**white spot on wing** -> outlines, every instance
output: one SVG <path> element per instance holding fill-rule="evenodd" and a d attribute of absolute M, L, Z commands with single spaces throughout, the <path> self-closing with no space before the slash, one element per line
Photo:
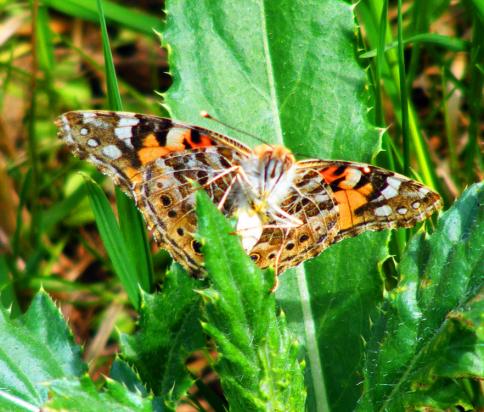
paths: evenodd
<path fill-rule="evenodd" d="M 71 128 L 67 119 L 65 115 L 62 115 L 61 119 L 63 124 L 64 140 L 69 144 L 73 144 L 74 142 L 74 140 L 71 132 Z"/>
<path fill-rule="evenodd" d="M 346 185 L 350 187 L 354 187 L 360 180 L 362 173 L 359 169 L 354 168 L 350 168 L 347 174 L 344 182 L 345 184 Z"/>
<path fill-rule="evenodd" d="M 117 146 L 113 145 L 108 145 L 102 149 L 102 153 L 107 157 L 113 160 L 119 159 L 122 155 L 122 153 L 120 149 Z"/>
<path fill-rule="evenodd" d="M 382 217 L 389 216 L 392 214 L 392 208 L 388 205 L 383 205 L 383 206 L 376 208 L 374 212 L 375 215 L 378 216 Z"/>
<path fill-rule="evenodd" d="M 175 127 L 175 128 L 170 129 L 170 130 L 167 135 L 166 145 L 168 146 L 172 146 L 181 144 L 183 141 L 183 135 L 186 133 L 187 129 Z"/>
<path fill-rule="evenodd" d="M 129 139 L 132 137 L 132 133 L 130 128 L 122 127 L 124 128 L 115 128 L 115 130 L 114 131 L 116 136 L 120 139 Z"/>
<path fill-rule="evenodd" d="M 389 185 L 381 192 L 383 196 L 387 199 L 393 198 L 394 197 L 398 195 L 398 191 L 393 187 Z"/>
<path fill-rule="evenodd" d="M 109 127 L 109 124 L 102 120 L 102 117 L 98 116 L 96 113 L 90 112 L 84 112 L 82 113 L 83 121 L 84 123 L 93 125 L 94 126 L 100 128 L 105 128 Z"/>
<path fill-rule="evenodd" d="M 387 199 L 393 198 L 399 194 L 399 189 L 401 185 L 402 181 L 394 177 L 389 176 L 386 180 L 387 186 L 382 192 L 383 196 Z"/>
<path fill-rule="evenodd" d="M 136 126 L 138 123 L 139 125 L 139 119 L 134 117 L 122 117 L 119 119 L 118 126 L 121 127 L 125 127 Z"/>
<path fill-rule="evenodd" d="M 324 194 L 318 194 L 314 197 L 314 201 L 317 203 L 321 203 L 325 202 L 329 200 L 329 196 Z"/>
<path fill-rule="evenodd" d="M 422 187 L 418 189 L 419 193 L 424 197 L 430 192 L 426 187 Z"/>
<path fill-rule="evenodd" d="M 100 144 L 99 143 L 96 139 L 92 139 L 92 138 L 87 141 L 87 145 L 91 147 L 96 147 Z"/>
<path fill-rule="evenodd" d="M 391 176 L 386 179 L 387 184 L 392 187 L 396 190 L 399 190 L 400 186 L 402 182 L 401 180 Z"/>
<path fill-rule="evenodd" d="M 91 119 L 95 118 L 98 116 L 95 113 L 91 112 L 83 112 L 82 115 L 83 119 L 85 122 L 90 120 Z"/>
<path fill-rule="evenodd" d="M 415 209 L 418 209 L 420 206 L 421 205 L 420 202 L 416 201 L 412 203 L 412 207 Z"/>
<path fill-rule="evenodd" d="M 134 148 L 131 142 L 132 132 L 131 128 L 127 127 L 118 128 L 115 128 L 114 132 L 116 137 L 124 142 L 130 149 L 134 149 Z"/>
<path fill-rule="evenodd" d="M 400 208 L 398 208 L 397 211 L 399 214 L 404 215 L 406 214 L 408 210 L 406 209 L 408 208 L 402 207 Z"/>

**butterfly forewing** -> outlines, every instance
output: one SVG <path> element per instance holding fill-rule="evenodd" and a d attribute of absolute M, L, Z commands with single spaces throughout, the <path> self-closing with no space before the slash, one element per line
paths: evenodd
<path fill-rule="evenodd" d="M 338 223 L 339 231 L 335 241 L 354 236 L 366 230 L 380 230 L 401 227 L 409 227 L 426 218 L 442 206 L 440 196 L 423 185 L 416 181 L 385 169 L 362 163 L 339 161 L 328 161 L 316 160 L 300 162 L 301 167 L 309 168 L 321 174 L 330 187 L 335 202 L 338 206 L 339 214 Z"/>
<path fill-rule="evenodd" d="M 142 166 L 171 153 L 217 146 L 228 147 L 242 154 L 249 154 L 251 150 L 238 141 L 212 131 L 197 126 L 193 126 L 175 122 L 170 119 L 134 113 L 102 111 L 73 111 L 64 114 L 56 120 L 60 136 L 78 157 L 85 158 L 106 173 L 119 180 L 120 184 L 129 186 L 132 182 L 139 182 L 139 170 Z"/>
<path fill-rule="evenodd" d="M 60 136 L 78 157 L 88 160 L 122 187 L 124 191 L 134 199 L 159 244 L 170 252 L 175 259 L 194 273 L 201 272 L 202 258 L 199 246 L 193 236 L 196 230 L 195 199 L 196 184 L 204 188 L 215 203 L 219 203 L 232 181 L 234 172 L 225 173 L 235 162 L 239 163 L 249 149 L 239 142 L 203 128 L 176 123 L 169 119 L 130 113 L 97 111 L 67 112 L 56 120 Z M 234 206 L 232 198 L 228 197 L 223 206 L 224 213 L 231 214 Z"/>

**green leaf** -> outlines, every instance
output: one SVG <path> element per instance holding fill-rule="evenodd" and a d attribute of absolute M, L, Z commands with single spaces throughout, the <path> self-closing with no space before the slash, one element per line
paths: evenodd
<path fill-rule="evenodd" d="M 462 196 L 439 220 L 436 231 L 430 236 L 419 235 L 409 245 L 400 267 L 401 282 L 385 301 L 384 311 L 374 329 L 374 335 L 369 344 L 365 372 L 365 394 L 360 403 L 360 410 L 403 410 L 405 405 L 416 395 L 409 394 L 410 388 L 428 387 L 439 376 L 452 379 L 484 375 L 482 317 L 482 297 L 474 298 L 484 288 L 484 208 L 484 183 L 472 185 Z"/>
<path fill-rule="evenodd" d="M 132 8 L 128 8 L 119 4 L 104 0 L 103 2 L 107 19 L 117 24 L 148 35 L 152 35 L 153 30 L 159 31 L 161 28 L 161 19 L 157 16 L 152 16 Z M 98 20 L 97 0 L 44 0 L 43 4 L 56 10 L 78 18 L 85 19 L 90 21 L 97 22 Z"/>
<path fill-rule="evenodd" d="M 484 403 L 484 398 L 481 387 L 478 380 L 474 382 L 467 379 L 438 379 L 433 384 L 424 386 L 413 392 L 409 392 L 406 398 L 406 403 L 412 406 L 410 410 L 416 409 L 421 410 L 439 411 L 444 410 L 463 410 L 470 411 L 481 410 Z M 478 395 L 473 397 L 473 392 Z"/>
<path fill-rule="evenodd" d="M 126 387 L 132 392 L 136 392 L 141 394 L 142 396 L 146 396 L 148 393 L 139 376 L 131 367 L 128 363 L 121 359 L 117 358 L 113 361 L 109 376 L 113 379 L 121 383 Z"/>
<path fill-rule="evenodd" d="M 104 245 L 112 263 L 114 271 L 119 278 L 124 287 L 133 306 L 138 308 L 140 299 L 138 285 L 136 279 L 136 269 L 130 253 L 107 198 L 101 188 L 93 181 L 86 177 L 85 185 L 88 193 L 91 206 L 95 216 L 97 226 Z"/>
<path fill-rule="evenodd" d="M 191 278 L 180 266 L 174 264 L 168 274 L 162 292 L 152 295 L 144 293 L 140 312 L 139 331 L 135 336 L 121 335 L 122 357 L 137 370 L 142 380 L 155 394 L 163 397 L 170 403 L 176 403 L 185 393 L 193 382 L 185 366 L 186 359 L 193 351 L 205 347 L 205 342 L 202 330 L 200 326 L 200 297 L 193 291 L 199 284 L 197 280 Z"/>
<path fill-rule="evenodd" d="M 144 398 L 137 394 L 131 392 L 123 385 L 113 380 L 107 379 L 105 389 L 98 391 L 94 383 L 88 376 L 84 376 L 80 380 L 66 379 L 53 382 L 49 387 L 51 394 L 51 398 L 43 410 L 52 411 L 87 412 L 107 411 L 128 412 L 149 412 L 153 411 L 151 398 Z"/>
<path fill-rule="evenodd" d="M 236 411 L 304 411 L 305 397 L 302 368 L 298 359 L 299 345 L 287 329 L 284 314 L 276 318 L 275 297 L 269 290 L 274 279 L 270 271 L 270 279 L 265 279 L 262 271 L 253 264 L 242 248 L 239 238 L 233 234 L 234 229 L 212 203 L 205 192 L 197 191 L 197 213 L 199 221 L 199 235 L 206 266 L 212 286 L 200 292 L 206 303 L 206 315 L 207 321 L 204 325 L 205 330 L 214 338 L 217 345 L 220 360 L 216 365 L 230 409 Z"/>
<path fill-rule="evenodd" d="M 38 410 L 47 399 L 47 390 L 45 383 L 59 378 L 79 376 L 87 370 L 81 359 L 81 350 L 74 342 L 70 331 L 58 309 L 46 293 L 41 290 L 35 297 L 26 313 L 15 320 L 10 319 L 10 315 L 0 304 L 0 410 L 9 411 L 15 411 Z"/>
<path fill-rule="evenodd" d="M 199 116 L 199 110 L 205 110 L 229 124 L 250 132 L 271 143 L 285 144 L 297 154 L 312 157 L 368 161 L 380 149 L 380 137 L 367 118 L 365 72 L 355 61 L 354 28 L 352 6 L 341 1 L 325 0 L 314 2 L 299 0 L 235 2 L 227 0 L 200 2 L 192 0 L 167 1 L 167 22 L 163 34 L 164 44 L 169 47 L 169 59 L 174 83 L 165 95 L 166 104 L 175 118 L 196 123 L 231 135 L 251 144 L 257 143 L 243 134 L 234 132 Z M 281 278 L 277 296 L 286 313 L 290 328 L 295 331 L 307 350 L 309 402 L 310 410 L 351 410 L 355 405 L 361 389 L 358 371 L 363 351 L 363 339 L 368 336 L 369 316 L 381 298 L 382 283 L 377 270 L 378 263 L 386 254 L 386 234 L 368 234 L 363 237 L 346 241 L 323 253 L 319 258 L 286 273 Z M 331 333 L 336 329 L 327 322 L 344 328 L 336 335 Z M 335 353 L 344 357 L 344 362 L 334 362 Z M 348 336 L 343 330 L 352 330 Z"/>
<path fill-rule="evenodd" d="M 467 410 L 477 410 L 484 405 L 484 397 L 480 387 L 474 391 L 481 399 L 474 400 L 472 395 L 473 391 L 468 389 L 469 380 L 459 378 L 475 378 L 477 383 L 484 375 L 484 328 L 482 320 L 484 312 L 483 290 L 481 290 L 481 296 L 453 311 L 447 316 L 447 320 L 427 352 L 432 355 L 432 359 L 419 371 L 414 379 L 414 391 L 407 393 L 405 401 L 406 405 L 414 407 L 431 407 L 441 409 L 455 408 L 459 405 Z"/>

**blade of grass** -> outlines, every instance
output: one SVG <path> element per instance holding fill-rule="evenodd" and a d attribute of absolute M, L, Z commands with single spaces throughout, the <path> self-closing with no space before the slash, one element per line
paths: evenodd
<path fill-rule="evenodd" d="M 49 232 L 53 230 L 58 223 L 65 219 L 72 213 L 73 209 L 82 202 L 86 195 L 86 193 L 82 186 L 79 186 L 68 195 L 48 209 L 43 212 L 42 229 L 45 232 Z M 84 172 L 86 174 L 98 184 L 101 180 L 101 174 L 97 173 L 92 173 L 92 170 Z"/>
<path fill-rule="evenodd" d="M 401 119 L 402 133 L 403 152 L 404 166 L 403 170 L 405 175 L 409 175 L 410 167 L 410 151 L 409 128 L 409 119 L 408 98 L 406 78 L 404 56 L 403 32 L 402 11 L 402 0 L 398 0 L 398 68 L 399 72 Z"/>
<path fill-rule="evenodd" d="M 43 73 L 50 76 L 54 66 L 54 48 L 52 42 L 52 37 L 49 25 L 49 17 L 47 8 L 43 5 L 39 6 L 38 15 L 37 33 L 36 31 L 39 65 Z"/>
<path fill-rule="evenodd" d="M 119 278 L 127 293 L 130 301 L 136 309 L 140 303 L 140 298 L 136 273 L 136 268 L 130 252 L 126 244 L 125 239 L 117 223 L 115 216 L 103 191 L 96 183 L 86 176 L 86 184 L 85 184 L 98 229 L 104 245 L 112 263 L 114 271 Z"/>
<path fill-rule="evenodd" d="M 376 52 L 376 58 L 374 62 L 375 72 L 375 96 L 376 126 L 383 128 L 386 126 L 385 122 L 383 106 L 382 105 L 382 97 L 383 93 L 382 86 L 382 75 L 385 62 L 385 44 L 388 10 L 388 0 L 383 0 L 383 3 L 381 15 L 379 22 L 378 34 L 379 34 Z M 387 161 L 385 165 L 381 165 L 393 170 L 397 171 L 395 161 L 393 154 L 394 152 L 390 146 L 391 144 L 391 138 L 385 130 L 382 135 L 382 142 L 384 150 L 384 155 Z"/>
<path fill-rule="evenodd" d="M 376 122 L 376 126 L 380 127 L 384 127 L 385 125 L 384 115 L 382 105 L 382 92 L 381 88 L 382 82 L 382 71 L 385 57 L 384 55 L 385 51 L 386 23 L 388 11 L 388 1 L 384 0 L 380 19 L 378 44 L 377 44 L 375 64 L 375 100 Z M 388 150 L 386 151 L 390 154 Z"/>
<path fill-rule="evenodd" d="M 151 291 L 153 280 L 153 266 L 146 232 L 142 217 L 132 201 L 118 188 L 116 188 L 116 200 L 119 218 L 119 225 L 129 248 L 129 252 L 137 270 L 136 272 L 137 278 L 140 284 L 145 291 Z M 101 0 L 97 0 L 101 30 L 108 97 L 109 107 L 114 110 L 123 110 L 123 107 L 119 90 L 116 73 L 113 61 L 104 13 L 102 2 Z"/>
<path fill-rule="evenodd" d="M 14 57 L 14 46 L 12 43 L 11 46 L 8 60 L 3 67 L 5 68 L 4 77 L 0 91 L 0 112 L 3 112 L 4 100 L 7 93 L 7 90 L 11 80 L 14 69 L 13 65 Z"/>
<path fill-rule="evenodd" d="M 429 22 L 428 21 L 428 11 L 427 11 L 430 2 L 426 2 L 416 1 L 418 2 L 413 2 L 411 12 L 411 24 L 410 24 L 412 33 L 424 33 L 428 31 Z M 411 49 L 411 56 L 406 81 L 407 89 L 410 91 L 418 68 L 420 54 L 420 50 L 421 44 L 418 42 L 413 45 Z"/>
<path fill-rule="evenodd" d="M 153 30 L 160 31 L 162 27 L 162 22 L 160 16 L 153 16 L 125 6 L 108 1 L 104 1 L 107 19 L 121 26 L 149 35 L 153 35 Z M 56 10 L 69 15 L 94 22 L 98 21 L 99 18 L 96 0 L 44 0 L 43 4 Z"/>
<path fill-rule="evenodd" d="M 62 293 L 73 294 L 78 297 L 64 300 L 67 303 L 71 303 L 76 305 L 76 307 L 95 307 L 100 305 L 100 303 L 107 304 L 119 298 L 119 294 L 114 290 L 108 290 L 104 282 L 92 283 L 88 284 L 69 280 L 68 281 L 57 277 L 36 276 L 29 279 L 25 284 L 21 284 L 21 286 L 33 290 L 44 289 L 54 293 Z M 83 295 L 83 293 L 87 293 L 96 297 L 98 299 L 92 300 L 86 300 Z M 81 296 L 77 294 L 82 293 Z"/>
<path fill-rule="evenodd" d="M 468 51 L 470 47 L 470 43 L 465 40 L 435 33 L 421 33 L 408 37 L 403 40 L 403 45 L 430 45 L 439 46 L 450 51 Z M 359 57 L 365 59 L 377 56 L 378 45 L 376 48 L 359 55 Z M 398 47 L 398 41 L 394 41 L 385 45 L 385 53 Z"/>
<path fill-rule="evenodd" d="M 477 15 L 475 18 L 480 20 L 481 23 L 484 23 L 484 2 L 481 0 L 472 0 L 471 2 L 474 8 Z"/>
<path fill-rule="evenodd" d="M 425 141 L 420 131 L 416 114 L 411 101 L 407 100 L 408 106 L 409 135 L 412 142 L 413 148 L 422 178 L 423 183 L 437 191 L 440 185 L 435 172 L 435 168 L 432 164 L 429 152 Z M 383 76 L 385 83 L 385 89 L 390 98 L 395 109 L 395 113 L 397 120 L 401 123 L 401 117 L 399 108 L 401 103 L 400 94 L 400 81 L 398 63 L 398 53 L 393 49 L 389 49 L 385 55 L 385 64 Z M 370 43 L 374 48 L 378 41 L 378 34 L 372 28 L 377 27 L 383 5 L 382 0 L 370 0 L 367 2 L 360 2 L 358 5 L 360 15 L 367 29 L 368 39 Z M 386 37 L 386 43 L 391 45 L 393 41 L 389 23 L 387 20 Z"/>
<path fill-rule="evenodd" d="M 7 263 L 6 256 L 0 256 L 0 303 L 6 308 L 10 308 L 12 316 L 15 317 L 21 313 L 17 298 L 15 292 L 10 274 L 10 271 Z"/>
<path fill-rule="evenodd" d="M 444 67 L 442 70 L 442 110 L 444 117 L 445 132 L 446 136 L 449 155 L 449 165 L 451 173 L 450 174 L 455 182 L 459 182 L 459 177 L 460 173 L 458 164 L 457 151 L 455 143 L 455 139 L 454 132 L 455 128 L 453 126 L 455 120 L 451 119 L 451 116 L 449 112 L 449 106 L 448 101 L 451 96 L 452 92 L 449 93 L 449 83 L 447 78 L 447 74 L 448 70 Z"/>
<path fill-rule="evenodd" d="M 141 288 L 149 293 L 152 289 L 154 276 L 153 275 L 153 264 L 150 251 L 148 239 L 146 233 L 144 221 L 141 215 L 134 205 L 132 200 L 127 197 L 121 190 L 116 189 L 116 204 L 118 212 L 119 225 L 125 239 L 131 255 L 134 260 L 138 273 L 138 278 Z"/>
<path fill-rule="evenodd" d="M 470 122 L 468 131 L 469 135 L 469 140 L 465 150 L 466 160 L 465 173 L 468 182 L 472 182 L 475 175 L 474 170 L 477 162 L 477 169 L 483 169 L 482 156 L 478 146 L 480 125 L 481 121 L 482 101 L 482 91 L 484 84 L 483 64 L 484 60 L 484 21 L 474 15 L 473 35 L 472 40 L 470 68 L 471 72 L 471 80 L 469 88 Z M 482 8 L 484 12 L 484 4 Z"/>
<path fill-rule="evenodd" d="M 32 23 L 31 47 L 32 49 L 32 71 L 33 75 L 30 82 L 30 106 L 28 114 L 28 150 L 29 160 L 31 167 L 30 203 L 31 220 L 30 231 L 30 240 L 32 246 L 35 250 L 39 239 L 39 224 L 38 195 L 39 167 L 37 151 L 36 130 L 37 93 L 37 88 L 36 77 L 38 65 L 37 54 L 37 34 L 38 12 L 39 5 L 38 0 L 34 0 L 31 5 Z"/>
<path fill-rule="evenodd" d="M 118 83 L 121 87 L 119 88 L 127 93 L 139 106 L 143 106 L 147 112 L 158 112 L 162 116 L 168 116 L 167 111 L 158 103 L 139 92 L 132 86 L 121 78 L 122 79 L 118 79 Z M 69 38 L 59 35 L 55 39 L 60 41 L 70 48 L 82 58 L 84 62 L 90 66 L 95 70 L 99 72 L 104 71 L 104 66 L 101 65 L 81 48 L 76 46 Z"/>
<path fill-rule="evenodd" d="M 109 38 L 104 13 L 103 5 L 101 0 L 97 0 L 97 4 L 99 16 L 99 21 L 101 32 L 103 50 L 105 69 L 108 100 L 109 107 L 113 110 L 118 111 L 122 111 L 123 107 L 119 91 L 118 83 L 112 56 Z"/>
<path fill-rule="evenodd" d="M 21 190 L 19 196 L 19 202 L 17 210 L 15 231 L 12 237 L 11 244 L 13 256 L 17 258 L 19 251 L 20 236 L 22 229 L 23 225 L 22 212 L 27 200 L 30 189 L 32 172 L 31 168 L 25 175 L 22 183 Z"/>

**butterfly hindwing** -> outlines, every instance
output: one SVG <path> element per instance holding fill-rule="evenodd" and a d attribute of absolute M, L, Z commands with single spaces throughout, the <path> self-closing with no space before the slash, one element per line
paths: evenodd
<path fill-rule="evenodd" d="M 197 226 L 195 207 L 195 193 L 198 187 L 203 187 L 214 203 L 219 204 L 226 192 L 230 191 L 229 187 L 235 176 L 235 171 L 227 172 L 233 164 L 240 161 L 238 153 L 228 148 L 222 147 L 210 147 L 203 150 L 198 149 L 186 151 L 182 154 L 172 153 L 145 166 L 141 178 L 141 182 L 134 190 L 134 195 L 149 227 L 153 232 L 159 244 L 170 252 L 175 258 L 179 262 L 193 273 L 201 273 L 203 264 L 200 246 L 194 237 Z M 226 215 L 231 215 L 234 211 L 235 205 L 229 196 L 229 200 L 223 203 L 222 210 Z"/>
<path fill-rule="evenodd" d="M 292 228 L 272 228 L 275 222 L 268 223 L 269 228 L 264 230 L 259 241 L 251 252 L 252 258 L 262 267 L 274 266 L 279 273 L 317 255 L 332 244 L 338 233 L 338 208 L 332 196 L 329 185 L 325 182 L 324 177 L 315 170 L 308 168 L 299 168 L 295 175 L 293 183 L 289 189 L 287 197 L 281 202 L 281 209 L 302 223 L 300 226 Z"/>

